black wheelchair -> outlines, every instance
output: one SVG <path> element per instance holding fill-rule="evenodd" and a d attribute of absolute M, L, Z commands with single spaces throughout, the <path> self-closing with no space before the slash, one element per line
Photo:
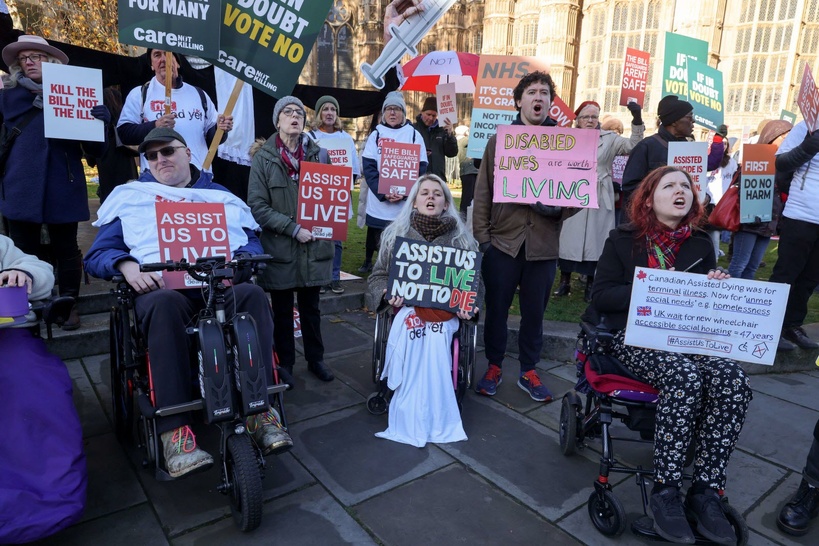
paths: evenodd
<path fill-rule="evenodd" d="M 202 409 L 205 423 L 218 425 L 221 432 L 219 445 L 221 477 L 217 490 L 228 496 L 235 523 L 243 531 L 253 530 L 261 524 L 263 496 L 262 484 L 265 462 L 261 449 L 246 430 L 244 417 L 268 411 L 268 395 L 274 395 L 274 403 L 285 429 L 287 424 L 282 397 L 287 385 L 280 382 L 275 365 L 273 372 L 274 385 L 267 385 L 265 372 L 251 362 L 263 350 L 272 351 L 273 347 L 260 347 L 254 319 L 242 311 L 229 318 L 225 311 L 225 280 L 233 277 L 235 268 L 256 266 L 271 259 L 265 255 L 226 262 L 224 257 L 200 258 L 194 263 L 183 261 L 141 265 L 141 271 L 183 271 L 202 283 L 206 304 L 193 327 L 189 327 L 186 333 L 194 338 L 196 362 L 191 363 L 198 371 L 198 381 L 192 378 L 192 397 L 202 396 L 187 403 L 157 408 L 153 394 L 149 351 L 136 319 L 134 303 L 136 294 L 122 277 L 115 277 L 116 288 L 111 291 L 117 300 L 110 312 L 110 338 L 111 392 L 115 433 L 120 442 L 133 442 L 136 423 L 138 446 L 143 452 L 143 467 L 153 466 L 156 479 L 162 481 L 174 480 L 165 470 L 156 422 L 158 418 Z"/>
<path fill-rule="evenodd" d="M 598 439 L 602 442 L 599 472 L 587 505 L 589 516 L 596 529 L 604 535 L 615 537 L 623 533 L 627 524 L 625 510 L 621 502 L 613 492 L 609 479 L 611 473 L 634 475 L 641 492 L 644 515 L 632 522 L 631 529 L 634 534 L 649 538 L 663 540 L 654 530 L 647 508 L 649 500 L 646 483 L 653 480 L 653 468 L 633 467 L 620 462 L 615 455 L 613 440 L 642 443 L 653 445 L 658 391 L 651 386 L 642 382 L 616 359 L 606 353 L 614 335 L 602 324 L 597 326 L 582 321 L 575 352 L 578 380 L 575 389 L 566 393 L 562 401 L 559 428 L 559 443 L 563 454 L 569 456 L 586 447 L 586 440 Z M 750 531 L 740 513 L 730 505 L 726 496 L 721 495 L 721 506 L 737 537 L 737 546 L 747 545 Z M 619 419 L 628 429 L 639 434 L 639 438 L 612 436 L 611 428 L 615 419 Z M 694 457 L 694 447 L 692 443 L 686 453 L 685 468 L 691 467 Z M 691 526 L 698 544 L 714 544 L 696 532 L 696 525 Z M 682 479 L 690 481 L 692 476 L 686 473 Z M 580 396 L 585 394 L 585 404 Z"/>
<path fill-rule="evenodd" d="M 372 364 L 372 380 L 380 389 L 367 397 L 366 407 L 371 414 L 381 415 L 387 412 L 393 392 L 387 385 L 387 380 L 380 378 L 385 365 L 388 339 L 395 315 L 395 309 L 382 298 L 376 312 L 376 321 L 373 341 Z M 478 314 L 468 321 L 460 320 L 459 330 L 453 337 L 451 346 L 452 362 L 452 381 L 459 409 L 462 409 L 463 399 L 467 391 L 473 388 L 473 373 L 476 350 Z"/>

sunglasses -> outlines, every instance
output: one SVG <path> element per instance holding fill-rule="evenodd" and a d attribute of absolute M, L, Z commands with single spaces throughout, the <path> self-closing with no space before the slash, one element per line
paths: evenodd
<path fill-rule="evenodd" d="M 186 148 L 186 146 L 167 146 L 156 150 L 150 151 L 143 153 L 148 161 L 156 161 L 158 157 L 158 154 L 160 154 L 164 157 L 169 157 L 175 154 L 176 150 L 179 149 Z"/>

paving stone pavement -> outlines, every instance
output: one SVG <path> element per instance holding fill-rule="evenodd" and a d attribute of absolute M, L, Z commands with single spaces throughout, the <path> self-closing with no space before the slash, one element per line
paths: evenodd
<path fill-rule="evenodd" d="M 483 544 L 646 544 L 628 530 L 618 539 L 605 538 L 592 527 L 586 505 L 597 470 L 600 444 L 593 441 L 575 457 L 564 457 L 558 448 L 559 398 L 574 385 L 573 364 L 542 360 L 539 372 L 555 395 L 555 403 L 545 405 L 532 401 L 513 381 L 518 363 L 511 354 L 505 367 L 507 378 L 493 399 L 467 394 L 462 415 L 469 441 L 420 449 L 375 438 L 373 434 L 386 428 L 386 416 L 370 416 L 365 407 L 366 396 L 373 391 L 370 358 L 373 317 L 362 311 L 323 316 L 322 330 L 327 343 L 326 359 L 336 370 L 337 381 L 323 384 L 308 373 L 303 359 L 296 365 L 296 388 L 284 396 L 295 449 L 283 455 L 267 458 L 264 485 L 264 513 L 261 528 L 245 535 L 234 527 L 226 497 L 216 492 L 217 470 L 172 482 L 159 482 L 142 465 L 138 449 L 117 443 L 111 426 L 108 354 L 67 361 L 74 384 L 74 398 L 82 419 L 89 470 L 88 504 L 83 521 L 40 544 L 208 545 L 237 544 Z M 801 540 L 782 535 L 775 527 L 775 517 L 785 500 L 796 490 L 819 410 L 819 372 L 753 375 L 755 395 L 744 430 L 729 469 L 728 495 L 750 524 L 752 545 L 819 543 L 819 524 Z M 638 489 L 631 478 L 614 476 L 614 491 L 623 503 L 630 522 L 643 513 Z M 621 442 L 618 456 L 631 463 L 650 464 L 650 448 Z M 202 446 L 214 453 L 218 437 L 215 427 L 195 426 Z M 476 375 L 480 376 L 488 365 L 481 351 L 477 354 Z M 634 435 L 619 424 L 620 435 Z"/>

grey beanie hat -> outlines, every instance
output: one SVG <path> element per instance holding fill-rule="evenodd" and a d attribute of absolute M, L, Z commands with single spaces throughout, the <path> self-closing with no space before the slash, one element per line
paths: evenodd
<path fill-rule="evenodd" d="M 289 105 L 294 105 L 298 107 L 303 111 L 305 111 L 305 107 L 301 100 L 293 96 L 284 96 L 277 101 L 274 106 L 273 114 L 272 119 L 274 128 L 278 130 L 277 122 L 280 114 L 283 109 Z"/>
<path fill-rule="evenodd" d="M 392 91 L 387 94 L 382 107 L 382 115 L 388 106 L 396 106 L 400 107 L 406 117 L 406 104 L 403 96 L 401 92 L 397 91 Z"/>

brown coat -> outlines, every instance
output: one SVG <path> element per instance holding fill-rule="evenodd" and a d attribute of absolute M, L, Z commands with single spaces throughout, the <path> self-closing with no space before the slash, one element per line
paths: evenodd
<path fill-rule="evenodd" d="M 548 218 L 539 214 L 527 204 L 501 203 L 493 203 L 496 135 L 492 135 L 487 143 L 475 185 L 473 220 L 473 233 L 479 244 L 491 242 L 493 247 L 515 258 L 525 242 L 527 260 L 534 261 L 557 259 L 559 251 L 559 238 L 562 221 L 576 213 L 578 209 L 564 208 L 561 218 Z"/>

